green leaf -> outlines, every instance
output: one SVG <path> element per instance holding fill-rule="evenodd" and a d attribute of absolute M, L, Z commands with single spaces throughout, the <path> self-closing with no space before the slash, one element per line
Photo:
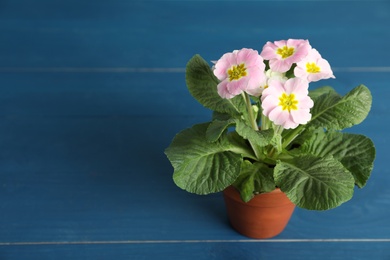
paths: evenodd
<path fill-rule="evenodd" d="M 258 162 L 252 163 L 248 161 L 244 161 L 243 165 L 242 163 L 241 173 L 233 185 L 240 191 L 241 198 L 245 203 L 252 199 L 255 194 L 269 192 L 275 189 L 275 183 L 273 179 L 273 170 L 266 165 L 262 163 Z"/>
<path fill-rule="evenodd" d="M 311 98 L 311 99 L 315 100 L 322 95 L 325 94 L 329 95 L 330 94 L 336 94 L 338 95 L 334 89 L 330 86 L 324 86 L 316 89 L 312 90 L 309 91 L 309 95 Z"/>
<path fill-rule="evenodd" d="M 310 138 L 303 143 L 300 149 L 303 153 L 310 154 L 320 157 L 323 157 L 331 155 L 342 163 L 346 169 L 350 171 L 355 179 L 356 185 L 360 188 L 364 187 L 370 175 L 373 168 L 373 164 L 375 157 L 375 147 L 373 142 L 368 138 L 362 135 L 337 132 L 325 132 L 321 129 L 313 133 Z"/>
<path fill-rule="evenodd" d="M 239 175 L 242 159 L 242 155 L 229 151 L 232 146 L 227 138 L 223 136 L 217 141 L 213 143 L 208 142 L 205 136 L 209 123 L 194 125 L 192 128 L 186 129 L 176 135 L 171 144 L 165 151 L 165 153 L 170 161 L 174 169 L 173 179 L 177 186 L 189 192 L 199 194 L 207 194 L 221 191 L 233 183 Z"/>
<path fill-rule="evenodd" d="M 274 176 L 276 184 L 289 198 L 293 203 L 302 208 L 313 210 L 326 210 L 336 207 L 352 198 L 354 189 L 354 179 L 350 172 L 337 160 L 330 156 L 323 158 L 312 156 L 295 157 L 293 161 L 285 162 L 279 161 L 275 167 L 274 172 Z"/>
<path fill-rule="evenodd" d="M 241 136 L 235 131 L 228 132 L 226 136 L 232 146 L 229 150 L 233 152 L 242 155 L 242 157 L 254 160 L 258 160 L 252 148 L 249 144 L 248 141 Z"/>
<path fill-rule="evenodd" d="M 312 115 L 312 119 L 309 124 L 311 126 L 328 128 L 326 129 L 341 130 L 360 123 L 365 119 L 369 112 L 371 107 L 372 99 L 369 89 L 363 85 L 360 85 L 341 98 L 339 95 L 331 92 L 320 96 L 315 100 L 314 105 L 311 111 Z"/>
<path fill-rule="evenodd" d="M 255 131 L 251 126 L 247 125 L 244 121 L 240 120 L 236 120 L 236 130 L 239 135 L 248 140 L 252 143 L 258 145 L 259 147 L 263 147 L 269 144 L 274 136 L 274 134 L 273 129 Z"/>
<path fill-rule="evenodd" d="M 206 133 L 206 137 L 209 142 L 214 142 L 218 140 L 222 134 L 229 126 L 234 124 L 235 122 L 235 120 L 234 119 L 230 119 L 221 121 L 221 120 L 216 119 L 214 120 L 213 120 L 207 129 Z"/>
<path fill-rule="evenodd" d="M 234 97 L 233 99 L 224 99 L 220 97 L 217 91 L 218 79 L 214 75 L 208 63 L 199 55 L 195 55 L 188 63 L 186 69 L 186 80 L 187 86 L 192 96 L 200 103 L 204 106 L 212 110 L 222 113 L 226 113 L 232 116 L 236 117 L 240 117 L 242 112 L 246 110 L 244 101 L 241 96 Z"/>
<path fill-rule="evenodd" d="M 212 118 L 212 120 L 215 120 L 226 121 L 232 118 L 231 117 L 229 114 L 217 112 L 218 111 L 213 111 Z"/>

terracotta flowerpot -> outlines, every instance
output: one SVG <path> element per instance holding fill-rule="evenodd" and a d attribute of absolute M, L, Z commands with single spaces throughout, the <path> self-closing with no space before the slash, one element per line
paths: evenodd
<path fill-rule="evenodd" d="M 251 238 L 261 239 L 274 237 L 282 232 L 286 226 L 294 210 L 295 206 L 279 188 L 269 193 L 257 195 L 247 203 L 243 202 L 238 191 L 232 186 L 230 186 L 223 192 L 229 220 L 233 228 L 241 234 Z"/>

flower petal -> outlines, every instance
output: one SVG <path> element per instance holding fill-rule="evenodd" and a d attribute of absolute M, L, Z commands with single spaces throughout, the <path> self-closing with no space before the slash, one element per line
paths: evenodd
<path fill-rule="evenodd" d="M 311 115 L 308 109 L 300 109 L 296 110 L 292 110 L 291 113 L 292 118 L 295 123 L 300 124 L 306 124 L 311 119 Z"/>
<path fill-rule="evenodd" d="M 283 125 L 289 117 L 289 115 L 288 111 L 284 111 L 279 107 L 281 106 L 277 106 L 276 108 L 271 111 L 270 112 L 268 118 L 272 121 L 277 125 Z"/>
<path fill-rule="evenodd" d="M 268 117 L 270 112 L 276 108 L 277 107 L 278 107 L 279 100 L 276 96 L 272 95 L 269 95 L 265 97 L 262 102 L 262 106 L 263 114 Z M 265 92 L 264 90 L 263 93 Z"/>
<path fill-rule="evenodd" d="M 221 81 L 227 78 L 228 76 L 227 72 L 232 66 L 232 65 L 236 64 L 236 59 L 234 54 L 232 53 L 226 53 L 215 63 L 214 68 L 215 68 L 213 72 L 216 77 Z"/>
<path fill-rule="evenodd" d="M 292 78 L 284 82 L 276 80 L 271 80 L 268 88 L 263 91 L 262 99 L 262 104 L 263 114 L 269 118 L 275 125 L 279 125 L 286 129 L 297 127 L 300 124 L 306 124 L 311 118 L 310 109 L 313 105 L 313 102 L 308 95 L 308 82 L 299 78 Z"/>
<path fill-rule="evenodd" d="M 234 97 L 228 90 L 227 85 L 229 83 L 228 79 L 225 79 L 225 80 L 221 82 L 217 85 L 217 89 L 218 93 L 221 97 L 226 99 L 230 99 Z"/>
<path fill-rule="evenodd" d="M 237 64 L 245 63 L 246 65 L 247 68 L 256 64 L 258 59 L 262 57 L 258 54 L 258 51 L 251 49 L 243 48 L 237 52 L 237 58 L 236 60 Z"/>

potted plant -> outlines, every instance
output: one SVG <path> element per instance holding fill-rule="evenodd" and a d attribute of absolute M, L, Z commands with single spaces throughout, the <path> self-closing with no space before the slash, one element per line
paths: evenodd
<path fill-rule="evenodd" d="M 342 97 L 330 85 L 309 90 L 309 83 L 324 79 L 334 78 L 330 65 L 310 44 L 308 40 L 289 39 L 266 43 L 261 52 L 245 48 L 224 54 L 212 67 L 199 55 L 195 55 L 188 63 L 186 69 L 186 84 L 192 96 L 205 107 L 214 111 L 210 122 L 197 124 L 177 134 L 165 152 L 174 169 L 173 179 L 177 186 L 189 192 L 203 195 L 223 191 L 230 221 L 234 228 L 246 236 L 257 238 L 273 237 L 283 230 L 296 206 L 311 210 L 325 210 L 337 207 L 352 198 L 355 186 L 360 188 L 364 187 L 371 173 L 375 156 L 375 148 L 373 142 L 364 135 L 340 132 L 344 129 L 360 123 L 367 117 L 371 107 L 372 97 L 368 88 L 363 85 L 358 86 Z M 270 224 L 265 221 L 279 221 L 286 210 L 287 215 L 281 224 Z M 257 210 L 264 206 L 260 213 L 253 213 L 252 209 Z M 276 230 L 268 230 L 273 225 L 277 225 Z M 254 205 L 259 201 L 263 206 Z M 255 219 L 246 219 L 254 215 Z M 239 205 L 240 209 L 232 208 Z"/>

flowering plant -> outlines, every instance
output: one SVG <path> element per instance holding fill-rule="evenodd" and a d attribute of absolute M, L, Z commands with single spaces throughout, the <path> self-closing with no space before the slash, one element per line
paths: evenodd
<path fill-rule="evenodd" d="M 211 67 L 200 55 L 195 55 L 188 63 L 186 69 L 186 81 L 188 89 L 194 98 L 204 106 L 214 111 L 211 122 L 197 124 L 177 134 L 165 152 L 174 169 L 173 179 L 177 186 L 189 192 L 199 194 L 207 194 L 221 191 L 231 185 L 239 190 L 242 200 L 247 202 L 257 194 L 269 192 L 279 187 L 297 207 L 315 210 L 324 210 L 336 207 L 350 199 L 353 195 L 355 185 L 361 189 L 365 185 L 371 173 L 375 156 L 375 147 L 370 139 L 362 135 L 340 132 L 344 129 L 360 123 L 366 118 L 371 107 L 372 97 L 368 88 L 363 85 L 356 87 L 344 96 L 339 95 L 332 87 L 327 86 L 309 90 L 309 83 L 323 79 L 334 78 L 330 65 L 307 40 L 290 39 L 266 43 L 260 54 L 255 50 L 246 48 L 225 54 Z"/>

